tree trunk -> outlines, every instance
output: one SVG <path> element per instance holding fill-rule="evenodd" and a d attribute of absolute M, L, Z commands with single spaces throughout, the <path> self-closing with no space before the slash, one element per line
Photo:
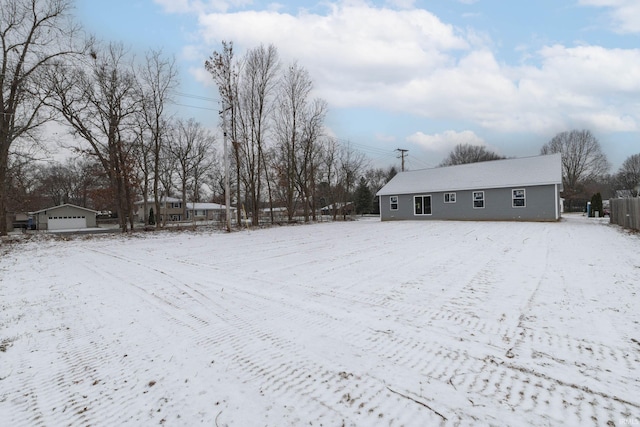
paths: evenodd
<path fill-rule="evenodd" d="M 8 158 L 8 143 L 5 148 L 4 140 L 0 138 L 0 215 L 0 236 L 5 236 L 8 232 L 8 213 L 7 198 L 8 190 L 7 186 Z"/>

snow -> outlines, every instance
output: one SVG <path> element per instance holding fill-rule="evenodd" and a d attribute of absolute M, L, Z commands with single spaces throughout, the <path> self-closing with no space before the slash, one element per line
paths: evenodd
<path fill-rule="evenodd" d="M 281 227 L 224 234 L 220 232 L 178 232 L 43 239 L 0 245 L 0 421 L 10 426 L 105 425 L 327 426 L 524 425 L 640 425 L 639 236 L 598 220 L 569 215 L 557 223 L 465 222 L 381 222 L 373 220 Z"/>

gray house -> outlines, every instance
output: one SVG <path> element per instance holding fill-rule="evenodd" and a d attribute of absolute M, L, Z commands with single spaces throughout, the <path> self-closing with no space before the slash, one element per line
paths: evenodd
<path fill-rule="evenodd" d="M 65 204 L 53 207 L 34 212 L 32 212 L 37 230 L 47 230 L 51 231 L 62 230 L 70 230 L 92 228 L 97 227 L 96 220 L 97 211 L 82 207 L 70 204 Z"/>
<path fill-rule="evenodd" d="M 522 221 L 556 221 L 560 219 L 561 206 L 560 193 L 563 189 L 562 182 L 561 154 L 492 161 L 404 172 L 399 173 L 378 191 L 381 220 L 499 220 Z"/>

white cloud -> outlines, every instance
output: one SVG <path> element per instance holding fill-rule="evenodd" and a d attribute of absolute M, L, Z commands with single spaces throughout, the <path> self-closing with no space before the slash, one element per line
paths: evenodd
<path fill-rule="evenodd" d="M 202 84 L 206 87 L 218 89 L 215 85 L 214 81 L 211 74 L 202 66 L 199 67 L 193 67 L 189 68 L 189 72 L 194 78 L 194 79 Z M 217 95 L 217 90 L 215 91 Z"/>
<path fill-rule="evenodd" d="M 271 43 L 277 47 L 285 63 L 295 59 L 310 71 L 317 95 L 327 100 L 331 109 L 362 107 L 429 118 L 433 120 L 461 120 L 496 132 L 526 132 L 546 135 L 579 126 L 595 130 L 627 131 L 639 128 L 640 113 L 637 100 L 640 96 L 640 49 L 612 49 L 588 45 L 569 47 L 557 44 L 527 54 L 529 59 L 524 64 L 510 65 L 498 60 L 487 35 L 472 29 L 462 32 L 424 9 L 396 10 L 375 7 L 363 1 L 327 3 L 327 14 L 319 14 L 302 11 L 295 15 L 271 10 L 200 14 L 203 60 L 224 40 L 232 40 L 239 55 L 248 48 Z M 202 70 L 194 67 L 194 75 L 199 80 L 211 85 L 211 78 Z M 622 4 L 622 0 L 581 0 L 585 3 Z M 438 145 L 431 139 L 431 146 Z"/>
<path fill-rule="evenodd" d="M 636 33 L 640 32 L 640 2 L 637 0 L 579 0 L 579 4 L 586 6 L 605 7 L 610 9 L 610 17 L 613 31 L 621 33 Z"/>
<path fill-rule="evenodd" d="M 458 132 L 451 130 L 449 130 L 442 133 L 431 135 L 424 134 L 423 132 L 417 132 L 407 137 L 407 141 L 411 142 L 420 146 L 428 151 L 437 152 L 448 152 L 459 144 L 467 144 L 481 146 L 486 146 L 484 140 L 471 131 L 466 131 Z"/>

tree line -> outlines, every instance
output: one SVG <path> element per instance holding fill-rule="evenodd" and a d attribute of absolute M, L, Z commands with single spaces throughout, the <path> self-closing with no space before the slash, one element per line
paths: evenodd
<path fill-rule="evenodd" d="M 225 200 L 222 166 L 228 160 L 233 168 L 231 198 L 238 207 L 238 224 L 246 211 L 255 225 L 265 210 L 274 218 L 274 209 L 284 207 L 290 221 L 299 210 L 306 220 L 314 219 L 320 205 L 337 206 L 348 202 L 368 162 L 363 154 L 324 134 L 324 122 L 327 111 L 326 101 L 311 96 L 313 85 L 307 70 L 295 62 L 282 67 L 275 46 L 258 46 L 237 59 L 230 41 L 203 64 L 217 84 L 223 101 L 222 108 L 229 119 L 224 129 L 232 148 L 227 159 L 216 153 L 214 135 L 193 119 L 180 119 L 168 112 L 178 85 L 176 61 L 159 50 L 150 50 L 138 61 L 122 44 L 98 41 L 84 34 L 71 15 L 72 0 L 3 0 L 0 15 L 0 38 L 2 48 L 0 147 L 0 234 L 7 234 L 7 212 L 36 206 L 38 194 L 48 194 L 53 202 L 75 201 L 98 210 L 113 210 L 123 232 L 134 227 L 134 201 L 141 198 L 144 202 L 145 223 L 152 207 L 158 214 L 162 198 L 175 194 L 184 201 Z M 73 138 L 77 158 L 64 164 L 38 163 L 34 148 L 45 148 L 42 125 L 53 120 L 65 126 Z"/>
<path fill-rule="evenodd" d="M 561 157 L 563 189 L 562 195 L 565 200 L 565 208 L 570 211 L 582 211 L 594 195 L 604 196 L 608 198 L 623 197 L 637 197 L 640 184 L 640 153 L 629 156 L 622 164 L 616 173 L 609 174 L 610 164 L 597 138 L 588 130 L 572 130 L 558 133 L 549 141 L 542 146 L 540 150 L 541 155 L 560 153 Z M 462 143 L 457 145 L 439 165 L 440 167 L 494 160 L 498 160 L 506 158 L 482 146 Z"/>

